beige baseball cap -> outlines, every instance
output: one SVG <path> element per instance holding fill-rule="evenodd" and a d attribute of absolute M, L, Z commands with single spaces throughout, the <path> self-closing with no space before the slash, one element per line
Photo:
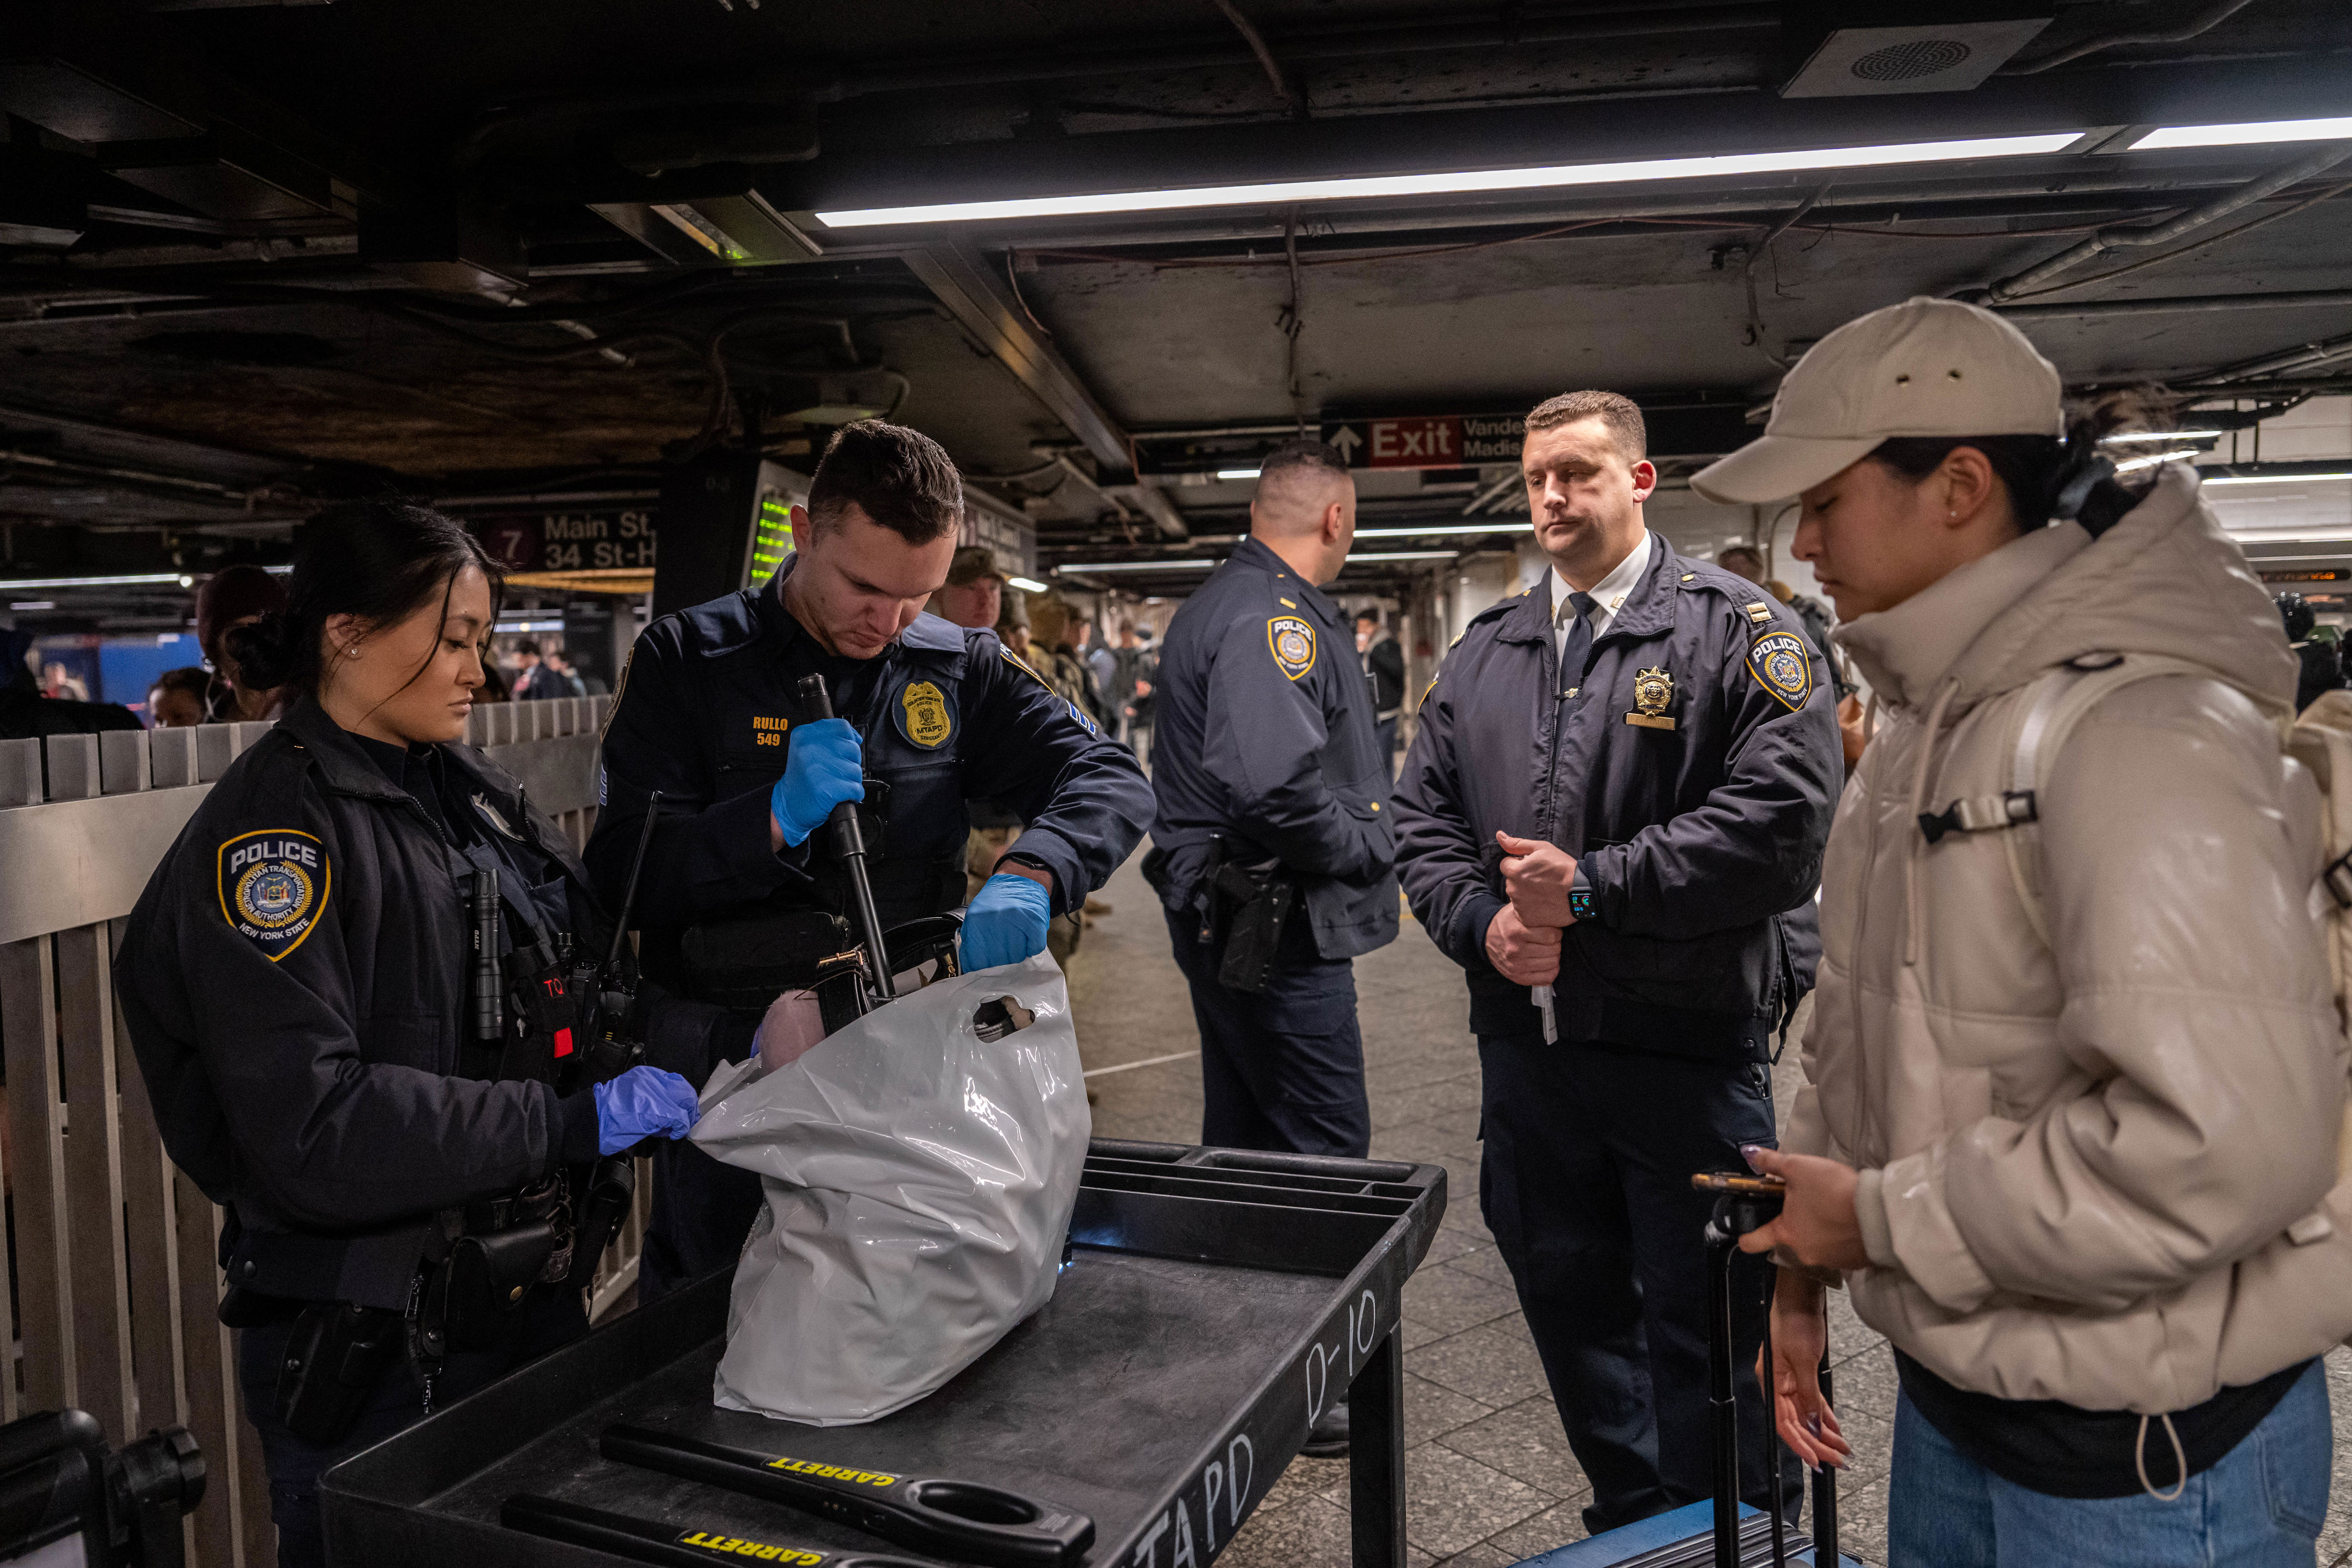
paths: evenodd
<path fill-rule="evenodd" d="M 2056 370 L 2015 327 L 1990 310 L 1958 301 L 1918 297 L 1871 312 L 1835 330 L 1810 349 L 1782 382 L 1762 437 L 1691 476 L 1692 489 L 1718 502 L 1762 503 L 1790 498 L 1834 476 L 1892 437 L 2064 436 L 2062 382 Z"/>

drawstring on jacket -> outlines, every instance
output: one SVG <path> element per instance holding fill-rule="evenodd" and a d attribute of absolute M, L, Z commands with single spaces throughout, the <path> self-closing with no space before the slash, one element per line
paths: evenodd
<path fill-rule="evenodd" d="M 1925 811 L 1934 749 L 1944 716 L 1960 686 L 1958 678 L 1946 680 L 1931 706 L 1925 721 L 1905 820 L 1916 823 Z M 1924 833 L 1907 843 L 1905 870 L 1906 926 L 1905 954 L 1906 966 L 1916 966 L 1921 957 L 1921 933 L 1924 921 L 1924 898 L 1919 868 L 1927 840 Z"/>
<path fill-rule="evenodd" d="M 2158 1501 L 2174 1501 L 2183 1494 L 2188 1476 L 2184 1449 L 2168 1413 L 2158 1417 L 2170 1439 L 2176 1460 L 2176 1485 L 2168 1491 L 2159 1491 L 2150 1481 L 2145 1461 L 2145 1442 L 2150 1417 L 2144 1413 L 2140 1417 L 2135 1446 L 2135 1465 L 2138 1479 L 2146 1493 Z"/>

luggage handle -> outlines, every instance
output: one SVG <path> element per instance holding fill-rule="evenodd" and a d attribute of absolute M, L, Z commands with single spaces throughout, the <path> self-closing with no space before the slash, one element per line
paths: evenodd
<path fill-rule="evenodd" d="M 1742 1568 L 1738 1510 L 1738 1445 L 1731 1346 L 1731 1268 L 1738 1238 L 1778 1217 L 1786 1186 L 1780 1177 L 1727 1172 L 1695 1174 L 1693 1188 L 1717 1195 L 1706 1232 L 1709 1299 L 1710 1444 L 1713 1455 L 1714 1561 L 1718 1568 Z M 1816 1568 L 1843 1568 L 1838 1552 L 1834 1468 L 1824 1464 L 1812 1473 L 1813 1546 Z M 1764 1387 L 1770 1500 L 1770 1563 L 1785 1568 L 1788 1561 L 1775 1390 Z M 1819 1375 L 1824 1402 L 1832 1399 L 1832 1377 L 1825 1350 Z M 1765 1367 L 1774 1367 L 1768 1306 L 1762 1348 Z"/>
<path fill-rule="evenodd" d="M 598 1445 L 602 1457 L 781 1503 L 857 1528 L 900 1546 L 994 1568 L 1074 1568 L 1095 1538 L 1091 1518 L 1047 1501 L 982 1483 L 872 1471 L 744 1449 L 645 1427 L 623 1425 L 606 1428 Z"/>

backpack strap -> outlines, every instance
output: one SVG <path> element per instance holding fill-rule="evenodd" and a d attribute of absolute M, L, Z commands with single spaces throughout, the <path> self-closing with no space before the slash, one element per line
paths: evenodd
<path fill-rule="evenodd" d="M 2081 656 L 2039 678 L 2017 709 L 2008 742 L 2011 760 L 2006 789 L 2000 793 L 1955 800 L 1940 813 L 1921 815 L 1919 824 L 1930 846 L 1952 832 L 1973 833 L 2029 829 L 2039 822 L 2038 798 L 2057 756 L 2077 721 L 2097 703 L 2115 691 L 2145 679 L 2180 674 L 2213 679 L 2210 668 L 2169 657 L 2101 652 Z M 2030 924 L 2046 947 L 2052 942 L 2043 909 L 2037 833 L 2021 830 L 2003 841 L 2012 878 Z"/>

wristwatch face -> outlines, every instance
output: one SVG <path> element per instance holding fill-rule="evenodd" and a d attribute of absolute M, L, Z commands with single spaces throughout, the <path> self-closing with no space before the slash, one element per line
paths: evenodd
<path fill-rule="evenodd" d="M 1569 901 L 1571 913 L 1579 921 L 1593 919 L 1594 912 L 1591 891 L 1585 889 L 1574 889 L 1570 893 Z"/>

